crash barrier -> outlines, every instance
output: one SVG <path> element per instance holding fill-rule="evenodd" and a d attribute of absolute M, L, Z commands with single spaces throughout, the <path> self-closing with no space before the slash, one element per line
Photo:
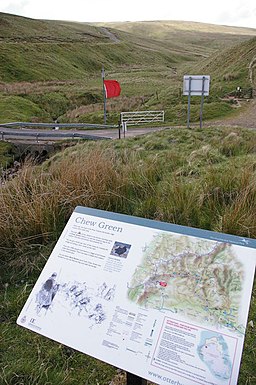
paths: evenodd
<path fill-rule="evenodd" d="M 110 139 L 110 137 L 106 137 L 88 134 L 77 131 L 58 131 L 62 128 L 77 129 L 119 129 L 119 125 L 104 125 L 98 124 L 76 123 L 41 123 L 19 122 L 13 122 L 11 123 L 6 123 L 0 124 L 0 140 L 4 140 L 10 137 L 24 137 L 28 138 L 30 137 L 35 138 L 38 142 L 39 138 L 49 138 L 53 139 L 70 138 L 74 139 L 78 138 L 92 140 L 106 139 Z M 51 128 L 53 131 L 47 130 L 43 131 L 42 128 Z M 25 130 L 25 129 L 33 128 L 35 130 Z M 36 131 L 37 128 L 41 131 Z"/>

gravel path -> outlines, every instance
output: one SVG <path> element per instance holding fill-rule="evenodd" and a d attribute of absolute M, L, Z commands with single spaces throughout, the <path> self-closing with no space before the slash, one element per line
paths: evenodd
<path fill-rule="evenodd" d="M 254 100 L 242 101 L 243 104 L 247 103 L 246 104 L 248 105 L 244 105 L 240 114 L 235 117 L 231 117 L 225 118 L 221 120 L 217 120 L 207 124 L 207 126 L 217 125 L 222 126 L 229 126 L 240 127 L 256 129 L 256 99 L 252 99 Z"/>

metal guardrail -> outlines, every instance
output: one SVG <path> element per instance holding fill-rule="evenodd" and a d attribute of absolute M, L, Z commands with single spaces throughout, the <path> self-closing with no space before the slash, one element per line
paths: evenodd
<path fill-rule="evenodd" d="M 9 123 L 0 123 L 0 128 L 3 127 L 7 127 L 6 128 L 10 127 L 23 128 L 29 127 L 33 128 L 37 127 L 38 128 L 57 128 L 55 127 L 62 128 L 77 128 L 104 129 L 109 129 L 113 128 L 114 129 L 118 129 L 120 125 L 109 125 L 99 124 L 79 123 L 41 123 L 21 122 L 11 122 Z"/>
<path fill-rule="evenodd" d="M 21 131 L 17 131 L 13 132 L 9 131 L 4 131 L 0 129 L 0 140 L 5 140 L 5 137 L 13 137 L 11 136 L 20 137 L 35 137 L 36 140 L 39 140 L 39 138 L 70 138 L 76 139 L 77 138 L 92 140 L 97 140 L 112 139 L 109 137 L 102 137 L 94 135 L 90 135 L 82 133 L 78 133 L 66 132 L 65 133 L 56 131 L 54 132 L 49 131 L 37 133 Z"/>
<path fill-rule="evenodd" d="M 0 140 L 4 140 L 8 137 L 24 137 L 29 138 L 34 137 L 37 141 L 41 138 L 70 138 L 74 139 L 79 138 L 83 139 L 94 140 L 111 139 L 110 137 L 104 136 L 93 135 L 82 132 L 59 131 L 58 128 L 83 129 L 99 129 L 99 131 L 103 129 L 116 129 L 120 132 L 119 125 L 105 125 L 99 124 L 77 123 L 41 123 L 19 122 L 13 122 L 9 123 L 0 123 Z M 45 131 L 41 130 L 39 133 L 39 131 L 33 132 L 33 130 L 26 131 L 23 129 L 30 129 L 28 128 L 39 129 L 45 128 Z M 50 131 L 49 128 L 54 129 Z M 13 131 L 10 129 L 14 129 Z"/>

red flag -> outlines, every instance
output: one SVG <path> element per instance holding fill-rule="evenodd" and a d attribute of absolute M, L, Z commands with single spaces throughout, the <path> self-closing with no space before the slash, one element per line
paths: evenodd
<path fill-rule="evenodd" d="M 104 80 L 104 84 L 105 90 L 106 98 L 110 98 L 119 96 L 121 92 L 121 88 L 119 83 L 115 80 Z"/>

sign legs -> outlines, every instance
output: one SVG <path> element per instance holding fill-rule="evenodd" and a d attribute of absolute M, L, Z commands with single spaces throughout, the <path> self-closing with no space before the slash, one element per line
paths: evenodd
<path fill-rule="evenodd" d="M 200 114 L 200 129 L 202 128 L 202 124 L 203 108 L 204 99 L 205 85 L 205 77 L 203 77 L 202 80 L 202 94 L 201 99 Z"/>
<path fill-rule="evenodd" d="M 147 385 L 147 380 L 141 378 L 131 373 L 127 372 L 127 381 L 126 385 Z"/>
<path fill-rule="evenodd" d="M 188 99 L 188 106 L 187 121 L 187 128 L 190 128 L 190 115 L 191 99 L 191 87 L 192 77 L 189 77 L 189 84 Z"/>
<path fill-rule="evenodd" d="M 105 125 L 107 121 L 106 106 L 106 93 L 104 84 L 105 74 L 104 66 L 102 66 L 102 73 L 103 89 L 103 93 L 104 103 L 103 101 L 104 105 L 104 123 Z"/>

